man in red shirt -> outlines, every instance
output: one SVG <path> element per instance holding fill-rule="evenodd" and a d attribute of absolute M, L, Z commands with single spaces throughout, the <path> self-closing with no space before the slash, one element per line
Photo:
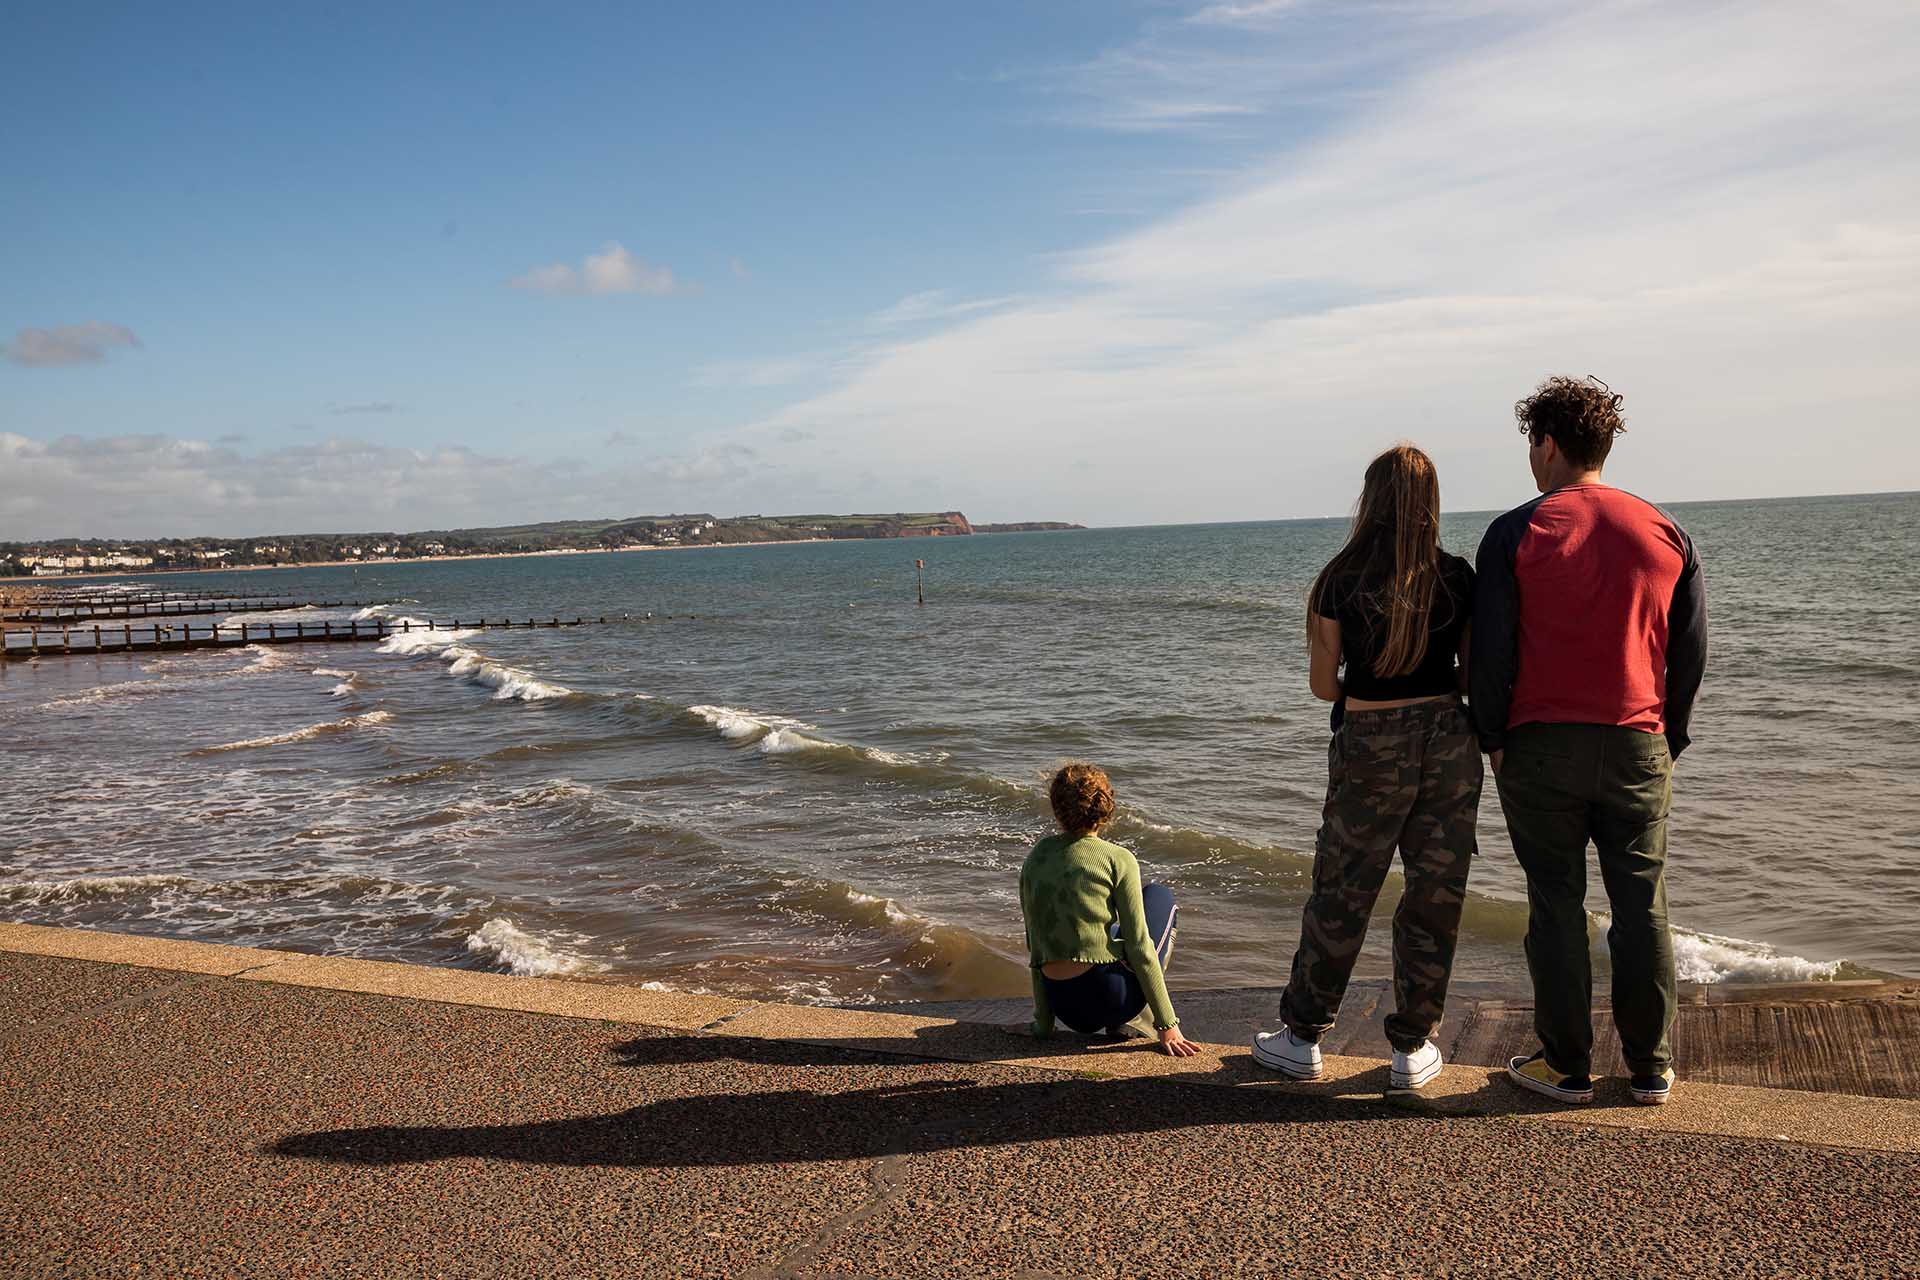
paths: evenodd
<path fill-rule="evenodd" d="M 1470 675 L 1472 709 L 1483 749 L 1489 752 L 1510 836 L 1528 883 L 1529 921 L 1525 944 L 1533 984 L 1540 1051 L 1509 1062 L 1509 1076 L 1521 1086 L 1567 1103 L 1592 1101 L 1591 963 L 1585 908 L 1587 844 L 1594 843 L 1611 912 L 1612 1004 L 1634 1098 L 1645 1103 L 1665 1102 L 1673 1083 L 1670 1036 L 1675 1007 L 1675 975 L 1664 876 L 1672 764 L 1687 744 L 1692 705 L 1706 664 L 1705 586 L 1691 539 L 1665 511 L 1600 481 L 1615 436 L 1624 431 L 1619 396 L 1597 380 L 1555 377 L 1515 407 L 1541 497 L 1503 515 L 1489 527 L 1479 547 Z"/>

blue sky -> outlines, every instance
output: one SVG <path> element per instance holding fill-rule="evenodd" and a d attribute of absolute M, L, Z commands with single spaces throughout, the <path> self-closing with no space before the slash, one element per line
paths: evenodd
<path fill-rule="evenodd" d="M 1495 506 L 1527 496 L 1508 424 L 1510 403 L 1547 372 L 1601 373 L 1627 393 L 1632 430 L 1616 456 L 1621 480 L 1662 499 L 1920 487 L 1920 451 L 1909 439 L 1920 289 L 1920 115 L 1904 85 L 1920 44 L 1910 6 L 1844 5 L 1816 18 L 1794 5 L 1247 3 L 617 6 L 43 6 L 11 14 L 0 66 L 7 180 L 0 210 L 0 538 L 420 527 L 647 511 L 962 508 L 979 519 L 1066 518 L 1101 524 L 1324 514 L 1345 509 L 1369 454 L 1403 436 L 1434 451 L 1453 507 Z"/>

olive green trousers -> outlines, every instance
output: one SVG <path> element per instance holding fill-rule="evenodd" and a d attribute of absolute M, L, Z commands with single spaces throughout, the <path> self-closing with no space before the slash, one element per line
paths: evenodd
<path fill-rule="evenodd" d="M 1593 1040 L 1591 960 L 1585 902 L 1588 842 L 1594 846 L 1612 916 L 1606 934 L 1612 969 L 1612 1012 L 1630 1074 L 1657 1074 L 1671 1065 L 1671 1033 L 1676 1007 L 1675 968 L 1664 877 L 1673 767 L 1664 736 L 1623 727 L 1575 724 L 1526 724 L 1510 730 L 1496 783 L 1512 844 L 1528 884 L 1529 918 L 1525 948 L 1535 993 L 1535 1026 L 1549 1065 L 1571 1075 L 1590 1075 Z"/>

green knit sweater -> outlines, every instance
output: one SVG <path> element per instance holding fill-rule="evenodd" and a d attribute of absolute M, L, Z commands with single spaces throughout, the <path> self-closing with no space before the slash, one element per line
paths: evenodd
<path fill-rule="evenodd" d="M 1155 948 L 1146 925 L 1139 867 L 1132 852 L 1092 835 L 1076 837 L 1056 833 L 1039 840 L 1026 858 L 1020 876 L 1020 891 L 1035 1003 L 1034 1032 L 1043 1037 L 1055 1027 L 1040 967 L 1059 960 L 1101 965 L 1123 960 L 1138 980 L 1159 1030 L 1178 1025 Z M 1120 925 L 1117 939 L 1109 932 L 1116 921 Z"/>

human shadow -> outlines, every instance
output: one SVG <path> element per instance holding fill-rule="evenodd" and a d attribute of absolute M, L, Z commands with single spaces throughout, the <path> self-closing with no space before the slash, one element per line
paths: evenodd
<path fill-rule="evenodd" d="M 377 1126 L 286 1135 L 266 1148 L 272 1154 L 339 1163 L 382 1166 L 475 1156 L 557 1166 L 692 1167 L 870 1159 L 964 1148 L 1070 1139 L 1156 1134 L 1190 1127 L 1405 1118 L 1353 1098 L 1250 1089 L 1196 1088 L 1172 1078 L 1086 1079 L 1061 1074 L 1042 1080 L 985 1079 L 966 1063 L 881 1061 L 901 1069 L 900 1083 L 869 1086 L 875 1056 L 826 1046 L 702 1036 L 672 1036 L 632 1040 L 615 1046 L 616 1066 L 649 1071 L 649 1093 L 670 1095 L 620 1112 L 523 1123 L 462 1126 Z M 743 1067 L 736 1089 L 714 1092 L 712 1079 L 730 1063 Z M 779 1068 L 803 1068 L 789 1079 Z"/>

